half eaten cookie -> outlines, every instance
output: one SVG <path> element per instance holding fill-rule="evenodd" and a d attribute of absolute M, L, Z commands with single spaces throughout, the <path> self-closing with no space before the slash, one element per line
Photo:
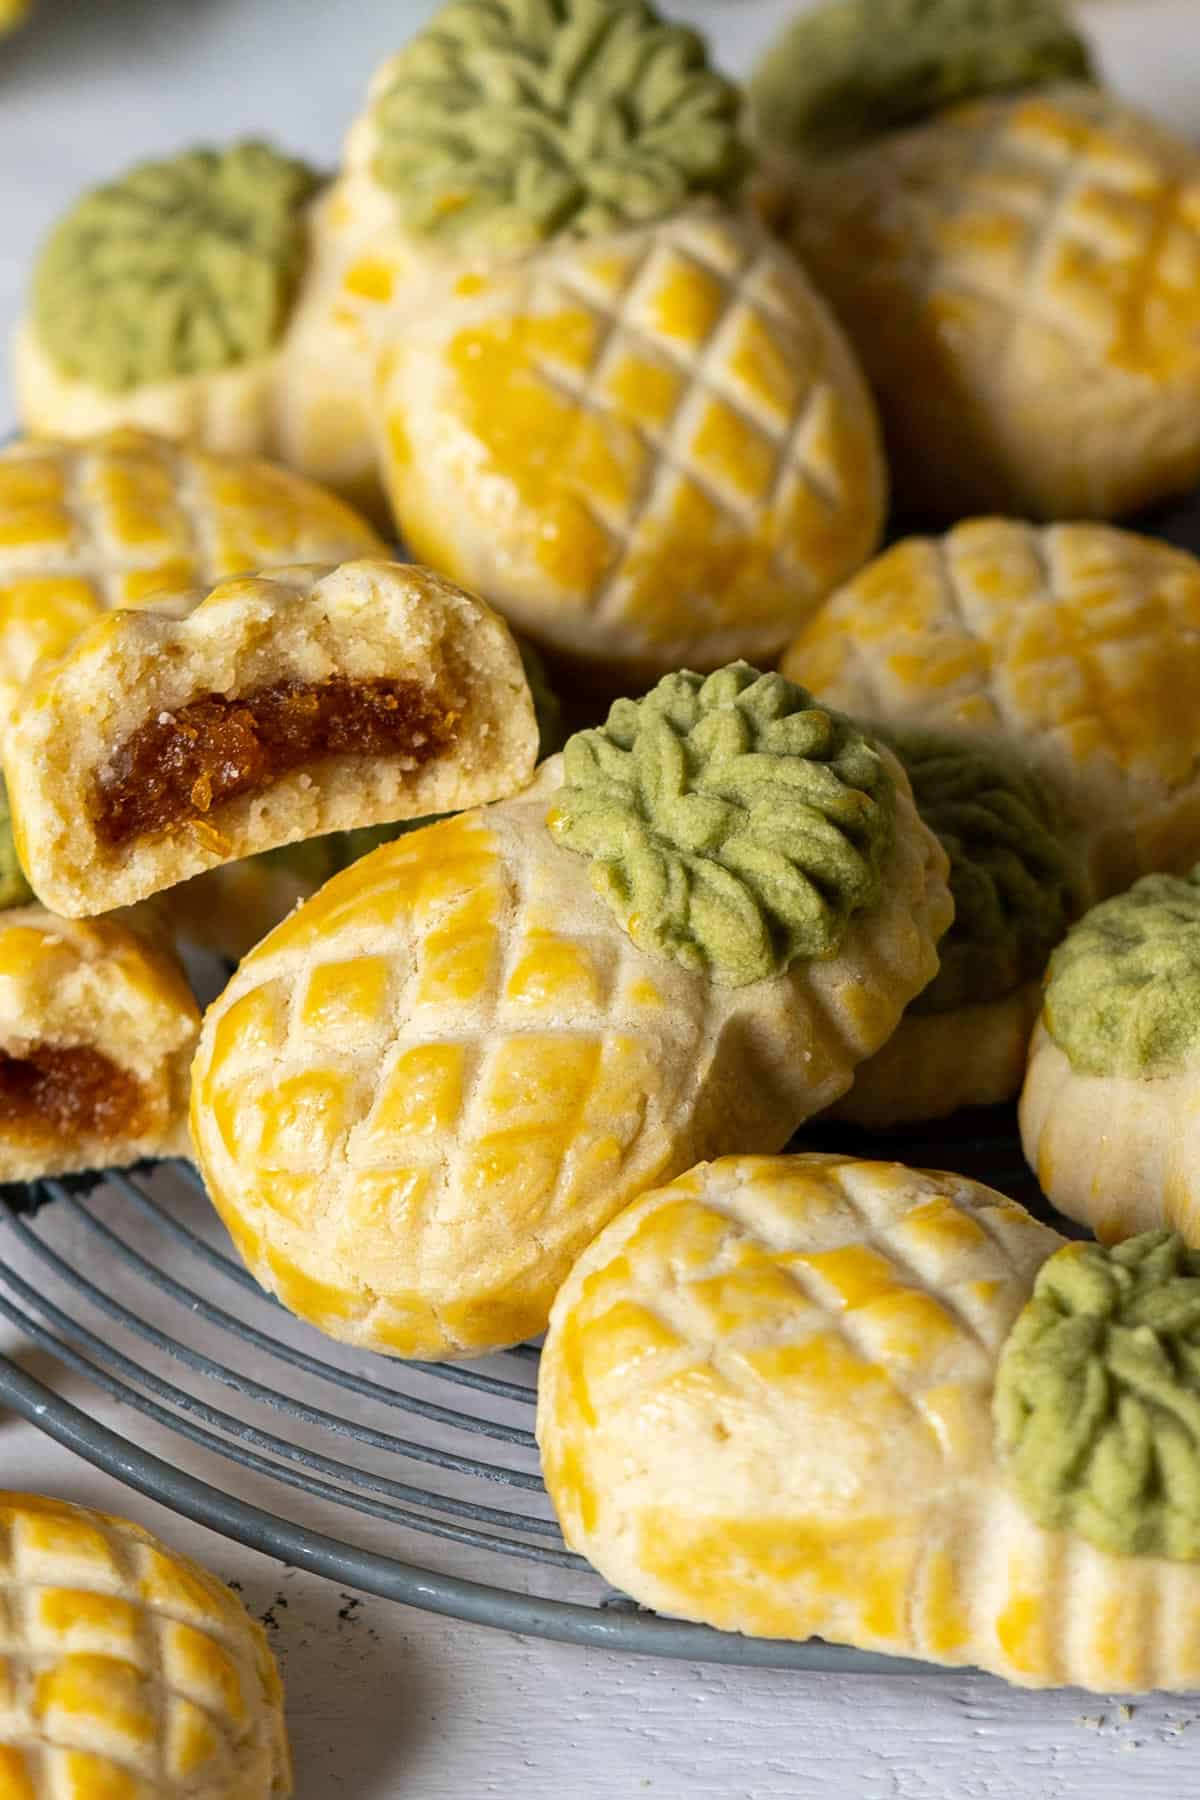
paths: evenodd
<path fill-rule="evenodd" d="M 11 909 L 0 916 L 0 1180 L 21 1180 L 88 1169 L 127 1165 L 142 1157 L 187 1154 L 186 1110 L 189 1064 L 199 1030 L 199 1012 L 179 964 L 156 932 L 152 908 L 110 919 L 81 922 L 56 918 L 37 904 Z"/>
<path fill-rule="evenodd" d="M 135 901 L 229 861 L 328 832 L 457 810 L 519 790 L 530 780 L 537 752 L 537 726 L 520 656 L 506 626 L 484 603 L 420 567 L 363 559 L 333 568 L 309 565 L 224 582 L 205 595 L 191 590 L 149 612 L 117 611 L 96 622 L 59 661 L 44 666 L 23 694 L 6 747 L 15 843 L 31 884 L 45 904 L 67 917 L 89 916 Z"/>

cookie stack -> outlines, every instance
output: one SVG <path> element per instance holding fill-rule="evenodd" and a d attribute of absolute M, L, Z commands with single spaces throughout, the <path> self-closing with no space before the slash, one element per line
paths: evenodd
<path fill-rule="evenodd" d="M 1200 153 L 1113 98 L 1053 0 L 837 0 L 796 24 L 744 95 L 711 65 L 701 38 L 637 0 L 451 0 L 377 74 L 331 179 L 257 140 L 146 165 L 83 198 L 47 241 L 15 348 L 25 438 L 0 454 L 0 726 L 7 791 L 0 880 L 0 1179 L 190 1154 L 247 1268 L 292 1311 L 334 1339 L 395 1358 L 472 1358 L 546 1332 L 537 1423 L 547 1482 L 569 1543 L 641 1602 L 733 1631 L 825 1637 L 1046 1683 L 1132 1688 L 1200 1680 L 1199 1148 L 1191 1155 L 1200 957 L 1200 562 L 1118 521 L 1200 481 Z M 979 1184 L 841 1150 L 780 1155 L 798 1133 L 907 1128 L 1018 1096 L 1022 1139 L 1049 1198 L 1103 1241 L 1076 1244 Z M 108 1755 L 117 1673 L 65 1674 L 47 1652 L 0 1707 L 0 1783 L 50 1793 L 62 1758 Z M 209 1718 L 214 1796 L 286 1791 L 271 1673 L 192 1577 L 197 1622 L 238 1667 L 240 1736 Z M 119 1604 L 153 1550 L 111 1522 L 54 1514 L 53 1579 L 87 1551 Z M 175 954 L 185 939 L 241 959 L 201 1018 Z M 163 1667 L 143 1696 L 174 1782 L 191 1738 Z M 45 1520 L 34 1502 L 0 1500 L 17 1583 Z M 539 649 L 573 728 L 564 744 Z M 879 554 L 889 490 L 902 522 Z"/>

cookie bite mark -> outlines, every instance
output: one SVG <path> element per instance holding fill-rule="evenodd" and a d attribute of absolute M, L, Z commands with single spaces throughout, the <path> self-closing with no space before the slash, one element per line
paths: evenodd
<path fill-rule="evenodd" d="M 461 697 L 428 689 L 415 681 L 374 679 L 357 682 L 342 675 L 315 682 L 283 680 L 238 697 L 209 693 L 172 712 L 162 712 L 133 731 L 96 773 L 94 809 L 97 833 L 105 844 L 116 846 L 211 815 L 226 801 L 259 793 L 284 775 L 328 757 L 391 757 L 404 769 L 413 771 L 452 746 L 461 709 Z"/>
<path fill-rule="evenodd" d="M 414 565 L 365 558 L 344 564 L 289 566 L 105 616 L 26 686 L 7 743 L 13 839 L 30 884 L 44 904 L 63 917 L 89 917 L 139 901 L 226 865 L 335 834 L 362 833 L 497 800 L 526 786 L 538 757 L 539 727 L 520 652 L 505 623 L 475 596 Z"/>

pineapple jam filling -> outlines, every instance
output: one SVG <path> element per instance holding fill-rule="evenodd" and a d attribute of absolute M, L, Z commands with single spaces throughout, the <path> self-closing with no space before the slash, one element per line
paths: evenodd
<path fill-rule="evenodd" d="M 0 1130 L 31 1141 L 57 1141 L 92 1135 L 111 1141 L 140 1134 L 145 1128 L 145 1100 L 139 1081 L 92 1047 L 34 1043 L 20 1057 L 0 1050 Z"/>
<path fill-rule="evenodd" d="M 224 802 L 265 790 L 281 777 L 322 757 L 400 757 L 406 767 L 417 768 L 439 755 L 452 741 L 459 711 L 452 702 L 414 681 L 374 679 L 358 681 L 337 675 L 321 682 L 282 681 L 241 696 L 204 695 L 173 712 L 164 712 L 139 727 L 118 748 L 96 779 L 95 820 L 100 838 L 113 848 L 210 814 Z"/>

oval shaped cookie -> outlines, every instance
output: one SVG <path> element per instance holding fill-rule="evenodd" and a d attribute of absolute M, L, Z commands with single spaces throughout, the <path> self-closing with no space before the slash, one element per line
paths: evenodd
<path fill-rule="evenodd" d="M 678 667 L 711 670 L 735 657 L 768 660 L 822 599 L 873 550 L 883 521 L 885 477 L 871 401 L 843 337 L 795 261 L 747 217 L 694 210 L 612 239 L 555 245 L 513 269 L 461 275 L 423 305 L 381 359 L 379 397 L 385 481 L 400 528 L 420 557 L 482 592 L 533 639 L 580 662 L 648 678 Z"/>
<path fill-rule="evenodd" d="M 748 983 L 739 959 L 721 982 L 700 963 L 708 929 L 681 924 L 688 960 L 637 947 L 597 885 L 601 865 L 556 843 L 546 816 L 562 798 L 562 760 L 552 758 L 527 794 L 422 830 L 374 852 L 331 881 L 248 957 L 208 1014 L 193 1071 L 192 1136 L 210 1193 L 250 1270 L 291 1308 L 334 1336 L 404 1357 L 447 1358 L 505 1346 L 543 1329 L 556 1286 L 596 1231 L 637 1192 L 706 1153 L 740 1142 L 781 1146 L 801 1120 L 847 1087 L 853 1066 L 888 1037 L 905 1002 L 929 979 L 949 912 L 942 851 L 917 820 L 902 773 L 888 761 L 896 807 L 876 893 L 818 953 Z M 734 916 L 752 903 L 743 888 Z"/>
<path fill-rule="evenodd" d="M 1052 519 L 1115 517 L 1196 485 L 1200 472 L 1200 150 L 1101 88 L 1070 86 L 971 103 L 795 175 L 790 241 L 837 312 L 863 360 L 880 404 L 900 504 L 918 518 L 942 521 L 989 510 Z"/>
<path fill-rule="evenodd" d="M 1172 1227 L 1190 1243 L 1200 1242 L 1200 1135 L 1197 1124 L 1200 1089 L 1200 886 L 1195 869 L 1189 876 L 1152 875 L 1085 915 L 1052 958 L 1021 1097 L 1020 1124 L 1024 1153 L 1051 1203 L 1108 1242 L 1158 1227 Z"/>
<path fill-rule="evenodd" d="M 1113 893 L 1149 870 L 1190 867 L 1200 843 L 1200 782 L 1193 697 L 1200 675 L 1200 563 L 1186 552 L 1114 527 L 1080 524 L 1039 528 L 1011 519 L 968 520 L 941 538 L 908 538 L 884 553 L 829 600 L 796 637 L 781 662 L 785 673 L 835 705 L 876 726 L 932 728 L 991 748 L 1042 782 L 1084 855 L 1095 894 Z"/>
<path fill-rule="evenodd" d="M 7 1603 L 0 1672 L 0 1791 L 12 1800 L 111 1799 L 200 1800 L 284 1800 L 293 1790 L 279 1675 L 263 1631 L 225 1584 L 133 1523 L 52 1499 L 0 1490 L 0 1572 Z"/>
<path fill-rule="evenodd" d="M 826 1639 L 947 1664 L 972 1663 L 1024 1686 L 1077 1685 L 1109 1691 L 1192 1686 L 1200 1676 L 1200 1570 L 1193 1561 L 1109 1553 L 1080 1532 L 1040 1524 L 1025 1497 L 1048 1441 L 1028 1442 L 1019 1426 L 1038 1393 L 1087 1475 L 1056 1471 L 1060 1503 L 1105 1489 L 1104 1464 L 1128 1415 L 1129 1384 L 1092 1379 L 1083 1422 L 1083 1368 L 1070 1367 L 1077 1429 L 1056 1415 L 1052 1349 L 1040 1370 L 1009 1367 L 998 1431 L 992 1415 L 998 1369 L 1010 1343 L 1027 1344 L 1035 1280 L 1082 1252 L 1000 1195 L 963 1178 L 836 1156 L 731 1157 L 699 1167 L 627 1208 L 580 1257 L 555 1301 L 540 1367 L 537 1431 L 547 1483 L 568 1542 L 624 1593 L 662 1612 L 764 1637 Z M 1162 1492 L 1153 1456 L 1131 1464 L 1132 1485 Z M 1101 1360 L 1112 1375 L 1120 1365 L 1123 1317 Z M 1176 1383 L 1180 1408 L 1193 1407 L 1189 1377 Z M 1178 1317 L 1155 1335 L 1163 1351 Z"/>
<path fill-rule="evenodd" d="M 493 267 L 519 259 L 552 238 L 604 237 L 680 209 L 691 196 L 735 189 L 746 162 L 739 136 L 740 97 L 734 85 L 710 67 L 702 37 L 685 25 L 664 20 L 646 0 L 567 0 L 531 7 L 522 0 L 452 0 L 374 73 L 363 110 L 347 135 L 339 178 L 311 209 L 310 261 L 281 358 L 279 429 L 284 459 L 356 498 L 379 502 L 373 370 L 377 351 L 407 332 L 413 310 L 439 304 L 421 290 L 430 273 L 451 263 Z"/>

